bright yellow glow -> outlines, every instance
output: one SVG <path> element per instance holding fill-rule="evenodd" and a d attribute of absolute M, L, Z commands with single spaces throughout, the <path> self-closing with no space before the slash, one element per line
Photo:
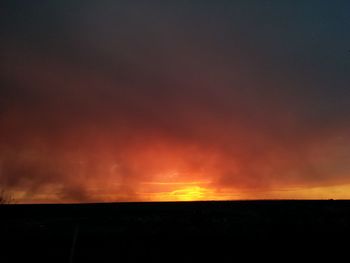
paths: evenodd
<path fill-rule="evenodd" d="M 193 187 L 188 187 L 174 191 L 169 194 L 172 199 L 180 201 L 190 201 L 201 200 L 205 199 L 206 195 L 209 191 L 208 190 L 198 186 L 191 186 Z"/>
<path fill-rule="evenodd" d="M 210 181 L 200 180 L 196 180 L 192 181 L 160 181 L 146 182 L 141 186 L 143 186 L 142 191 L 138 192 L 138 194 L 143 200 L 148 201 L 199 201 L 222 200 L 230 200 L 239 199 L 239 193 L 236 191 L 232 191 L 232 189 L 218 189 L 212 186 Z"/>
<path fill-rule="evenodd" d="M 193 201 L 208 200 L 212 200 L 214 195 L 213 191 L 203 187 L 201 187 L 197 185 L 193 185 L 189 184 L 189 185 L 178 188 L 177 189 L 163 192 L 156 192 L 150 195 L 150 200 L 153 201 Z"/>

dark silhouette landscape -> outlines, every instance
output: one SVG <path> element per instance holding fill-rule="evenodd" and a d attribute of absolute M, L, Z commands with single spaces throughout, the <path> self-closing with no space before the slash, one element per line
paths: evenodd
<path fill-rule="evenodd" d="M 350 201 L 333 200 L 313 201 L 295 201 L 291 200 L 271 201 L 260 201 L 173 202 L 139 203 L 64 204 L 46 205 L 0 205 L 1 262 L 156 262 L 198 262 L 206 260 L 213 262 L 234 262 L 237 257 L 254 258 L 258 252 L 259 257 L 274 258 L 281 252 L 291 258 L 305 252 L 320 257 L 336 246 L 341 249 L 340 243 L 345 244 L 350 232 Z"/>

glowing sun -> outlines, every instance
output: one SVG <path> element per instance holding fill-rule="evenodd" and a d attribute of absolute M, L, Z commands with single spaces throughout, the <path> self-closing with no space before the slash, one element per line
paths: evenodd
<path fill-rule="evenodd" d="M 191 187 L 187 187 L 173 191 L 169 193 L 169 198 L 174 200 L 183 201 L 191 201 L 202 200 L 206 199 L 207 193 L 208 195 L 209 190 L 206 189 L 198 186 L 189 186 Z"/>

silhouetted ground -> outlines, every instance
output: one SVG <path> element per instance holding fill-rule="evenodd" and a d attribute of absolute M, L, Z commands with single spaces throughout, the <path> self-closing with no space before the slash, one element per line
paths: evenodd
<path fill-rule="evenodd" d="M 311 258 L 331 256 L 334 261 L 336 255 L 340 255 L 349 243 L 350 237 L 350 201 L 250 201 L 159 203 L 127 203 L 60 205 L 8 205 L 0 206 L 0 262 L 151 262 L 198 262 L 206 260 L 213 262 L 235 262 L 243 256 L 246 260 L 257 257 L 271 260 L 276 259 L 282 262 L 288 259 L 300 260 L 299 255 L 305 252 Z"/>

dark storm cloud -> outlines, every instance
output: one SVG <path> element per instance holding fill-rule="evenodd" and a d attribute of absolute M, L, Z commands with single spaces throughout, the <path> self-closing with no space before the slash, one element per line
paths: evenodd
<path fill-rule="evenodd" d="M 162 165 L 151 159 L 148 163 L 145 150 L 160 141 L 164 148 L 182 148 L 187 164 L 168 154 L 187 169 L 199 170 L 210 160 L 202 155 L 215 153 L 218 157 L 216 164 L 205 168 L 216 172 L 211 181 L 218 186 L 261 188 L 280 187 L 284 185 L 313 185 L 349 182 L 349 117 L 350 111 L 349 76 L 350 58 L 348 52 L 350 41 L 348 11 L 350 7 L 348 1 L 310 1 L 306 3 L 290 1 L 207 1 L 199 3 L 192 1 L 138 1 L 134 2 L 94 1 L 3 1 L 0 21 L 1 57 L 0 123 L 1 127 L 1 177 L 3 182 L 14 188 L 33 193 L 48 185 L 59 185 L 58 195 L 69 200 L 89 200 L 91 186 L 106 188 L 101 182 L 115 180 L 110 170 L 117 165 L 121 176 L 118 180 L 119 199 L 137 198 L 138 183 L 144 181 Z M 187 150 L 191 146 L 196 150 Z"/>

